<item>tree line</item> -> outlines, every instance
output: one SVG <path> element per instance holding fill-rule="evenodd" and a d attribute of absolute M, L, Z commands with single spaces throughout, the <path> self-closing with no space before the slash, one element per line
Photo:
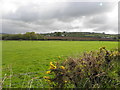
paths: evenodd
<path fill-rule="evenodd" d="M 43 34 L 38 34 L 34 32 L 27 32 L 24 34 L 0 34 L 0 41 L 1 39 L 4 40 L 64 40 L 62 39 L 67 40 L 71 40 L 75 39 L 73 40 L 78 40 L 78 38 L 81 40 L 96 40 L 100 39 L 107 40 L 119 41 L 120 40 L 120 36 L 118 35 L 111 35 L 107 34 L 109 35 L 105 34 L 104 35 L 102 34 L 90 33 L 76 32 L 70 32 L 72 33 L 68 32 L 58 32 Z M 70 39 L 65 39 L 65 38 L 69 38 Z M 81 38 L 83 39 L 80 39 Z M 90 39 L 91 38 L 93 39 Z"/>
<path fill-rule="evenodd" d="M 2 40 L 44 40 L 46 38 L 44 36 L 40 34 L 36 34 L 35 32 L 27 32 L 24 34 L 3 34 L 2 36 Z"/>

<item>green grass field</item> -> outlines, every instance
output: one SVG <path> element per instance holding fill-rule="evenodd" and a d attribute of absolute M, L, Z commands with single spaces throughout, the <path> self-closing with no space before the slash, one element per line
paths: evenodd
<path fill-rule="evenodd" d="M 49 62 L 51 61 L 55 61 L 59 60 L 58 56 L 62 57 L 61 60 L 67 57 L 67 56 L 71 56 L 78 55 L 86 51 L 95 51 L 99 49 L 100 47 L 104 46 L 108 49 L 111 50 L 109 49 L 117 48 L 118 46 L 118 42 L 104 41 L 2 41 L 2 65 L 3 71 L 2 69 L 3 74 L 2 74 L 4 78 L 5 74 L 7 75 L 5 76 L 13 75 L 17 75 L 21 73 L 26 73 L 30 72 L 31 74 L 33 71 L 33 75 L 26 79 L 27 80 L 31 79 L 31 77 L 43 77 L 45 73 L 49 66 Z M 26 80 L 22 80 L 23 77 L 25 77 L 25 74 L 24 76 L 16 77 L 15 76 L 12 80 L 12 83 L 18 83 L 25 81 Z M 17 85 L 13 84 L 13 86 L 6 84 L 10 83 L 10 81 L 9 79 L 5 81 L 7 82 L 4 87 L 20 87 L 22 86 L 18 84 Z M 42 87 L 41 84 L 38 86 Z"/>

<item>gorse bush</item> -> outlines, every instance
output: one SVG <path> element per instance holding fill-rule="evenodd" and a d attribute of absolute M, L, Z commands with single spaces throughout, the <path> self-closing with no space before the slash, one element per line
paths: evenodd
<path fill-rule="evenodd" d="M 48 82 L 51 87 L 56 88 L 56 87 L 59 88 L 79 88 L 117 88 L 119 87 L 120 89 L 120 71 L 119 66 L 120 62 L 118 58 L 120 57 L 120 53 L 117 49 L 115 50 L 109 51 L 104 47 L 103 47 L 98 50 L 100 51 L 92 52 L 94 51 L 89 52 L 85 52 L 84 54 L 79 57 L 75 58 L 70 57 L 65 60 L 61 62 L 50 62 L 50 66 L 49 71 L 45 72 L 50 75 L 46 76 L 44 76 L 45 80 Z"/>

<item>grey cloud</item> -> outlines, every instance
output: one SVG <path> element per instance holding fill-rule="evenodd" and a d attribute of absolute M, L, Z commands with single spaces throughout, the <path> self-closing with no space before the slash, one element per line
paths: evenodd
<path fill-rule="evenodd" d="M 2 24 L 2 28 L 3 32 L 10 33 L 23 33 L 24 31 L 29 31 L 29 29 L 27 25 L 25 23 L 11 20 L 3 20 Z M 27 30 L 26 29 L 27 27 Z"/>
<path fill-rule="evenodd" d="M 114 30 L 116 26 L 111 27 L 107 21 L 107 18 L 106 13 L 111 11 L 113 7 L 112 8 L 112 3 L 104 2 L 102 7 L 99 4 L 99 2 L 66 2 L 62 3 L 58 2 L 60 3 L 55 3 L 55 5 L 43 3 L 41 4 L 29 4 L 24 6 L 20 6 L 16 11 L 17 12 L 11 12 L 5 15 L 3 15 L 3 19 L 5 20 L 3 23 L 3 32 L 14 33 L 21 33 L 29 31 L 42 32 L 49 32 L 58 30 L 65 31 L 70 31 L 76 29 L 78 29 L 78 31 L 81 29 L 88 28 L 92 29 L 95 31 L 99 31 L 106 30 L 106 31 L 110 29 Z M 78 25 L 73 27 L 70 23 L 74 24 L 74 20 L 77 20 L 82 23 L 82 27 Z M 84 16 L 85 18 L 82 17 Z"/>
<path fill-rule="evenodd" d="M 120 0 L 118 3 L 118 32 L 120 35 Z"/>
<path fill-rule="evenodd" d="M 87 16 L 93 14 L 91 15 L 96 14 L 97 14 L 105 12 L 110 10 L 111 8 L 111 3 L 106 3 L 104 2 L 102 7 L 101 5 L 100 7 L 99 2 L 81 2 L 77 3 L 75 2 L 73 3 L 69 3 L 71 4 L 67 6 L 69 7 L 65 8 L 67 10 L 64 10 L 67 15 L 70 16 L 68 15 L 75 16 Z"/>
<path fill-rule="evenodd" d="M 112 7 L 111 8 L 111 3 L 105 3 L 104 1 L 103 6 L 100 6 L 98 2 L 78 2 L 60 3 L 61 2 L 57 3 L 56 4 L 55 6 L 50 5 L 47 6 L 45 3 L 41 4 L 42 5 L 36 4 L 31 4 L 24 6 L 19 7 L 16 12 L 12 13 L 12 12 L 2 17 L 5 18 L 16 20 L 30 21 L 34 21 L 40 19 L 44 20 L 45 19 L 51 19 L 55 18 L 63 20 L 67 18 L 70 19 L 68 18 L 82 16 L 87 16 L 96 14 L 103 13 L 110 10 Z M 50 8 L 52 6 L 51 10 Z"/>
<path fill-rule="evenodd" d="M 105 14 L 101 15 L 102 14 L 98 15 L 91 17 L 92 18 L 88 21 L 91 22 L 93 24 L 105 24 L 107 21 L 108 18 Z"/>
<path fill-rule="evenodd" d="M 107 17 L 105 14 L 101 14 L 97 15 L 91 16 L 84 18 L 87 20 L 84 20 L 83 24 L 84 22 L 84 27 L 91 28 L 100 27 L 105 25 L 106 23 L 108 18 Z"/>
<path fill-rule="evenodd" d="M 95 15 L 84 18 L 87 19 L 83 21 L 83 27 L 90 28 L 88 29 L 93 29 L 93 31 L 96 31 L 94 32 L 99 31 L 105 31 L 103 32 L 112 31 L 117 32 L 118 30 L 118 26 L 117 17 L 113 19 L 114 18 L 110 18 L 105 14 L 97 14 L 99 15 Z"/>
<path fill-rule="evenodd" d="M 113 25 L 108 24 L 104 25 L 93 30 L 96 31 L 109 31 L 118 32 L 118 28 L 117 25 Z"/>
<path fill-rule="evenodd" d="M 73 27 L 68 23 L 67 23 L 60 21 L 56 20 L 52 20 L 52 23 L 50 23 L 46 22 L 48 21 L 44 22 L 44 25 L 42 22 L 38 22 L 28 23 L 21 21 L 8 20 L 4 19 L 6 20 L 3 20 L 3 25 L 2 23 L 3 29 L 2 27 L 3 31 L 3 32 L 12 33 L 19 33 L 28 32 L 32 31 L 40 33 L 48 32 L 60 30 L 58 31 L 69 31 L 69 29 L 75 29 L 80 27 Z M 47 23 L 47 27 L 46 25 Z"/>

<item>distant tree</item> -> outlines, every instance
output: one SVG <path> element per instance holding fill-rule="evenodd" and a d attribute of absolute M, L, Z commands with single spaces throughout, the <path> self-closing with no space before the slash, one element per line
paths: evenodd
<path fill-rule="evenodd" d="M 60 32 L 55 32 L 55 36 L 62 36 L 62 33 Z"/>
<path fill-rule="evenodd" d="M 105 32 L 101 33 L 104 34 L 105 34 Z"/>
<path fill-rule="evenodd" d="M 37 39 L 37 34 L 36 36 L 35 32 L 26 32 L 24 35 L 24 39 L 27 40 L 33 40 Z"/>
<path fill-rule="evenodd" d="M 40 35 L 42 34 L 37 34 L 34 32 L 27 32 L 24 34 L 8 34 L 2 35 L 2 40 L 35 40 L 44 39 L 44 36 Z"/>
<path fill-rule="evenodd" d="M 45 39 L 43 35 L 39 34 L 36 34 L 37 41 L 38 40 Z"/>
<path fill-rule="evenodd" d="M 66 33 L 64 30 L 63 33 Z"/>

